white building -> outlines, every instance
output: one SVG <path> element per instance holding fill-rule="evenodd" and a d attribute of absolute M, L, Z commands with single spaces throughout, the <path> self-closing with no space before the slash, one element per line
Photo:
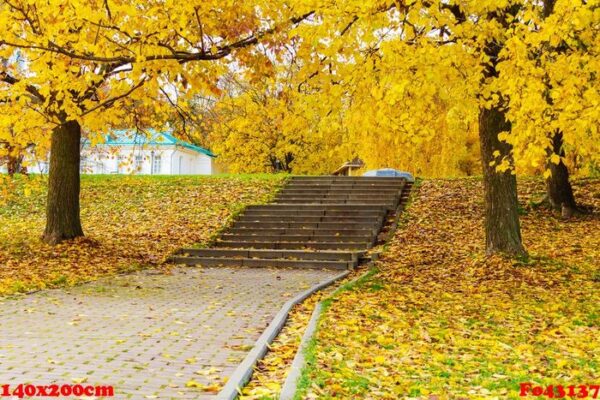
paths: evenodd
<path fill-rule="evenodd" d="M 206 175 L 213 174 L 214 170 L 213 162 L 215 155 L 208 150 L 176 138 L 169 133 L 152 130 L 148 130 L 149 137 L 144 134 L 133 131 L 119 130 L 110 134 L 103 143 L 92 146 L 84 143 L 81 160 L 81 172 L 89 174 L 124 174 L 185 175 L 191 174 Z"/>
<path fill-rule="evenodd" d="M 169 133 L 148 130 L 149 137 L 144 134 L 132 131 L 120 130 L 112 133 L 101 143 L 91 147 L 88 142 L 84 141 L 81 155 L 81 173 L 86 174 L 116 174 L 179 175 L 210 175 L 215 173 L 214 160 L 216 156 L 208 150 L 176 138 Z M 47 174 L 49 169 L 48 156 L 40 157 L 32 152 L 25 159 L 27 170 L 31 173 Z M 0 165 L 0 173 L 7 173 L 6 165 Z"/>

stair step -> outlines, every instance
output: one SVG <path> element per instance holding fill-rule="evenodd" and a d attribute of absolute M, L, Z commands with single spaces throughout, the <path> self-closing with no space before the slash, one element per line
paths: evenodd
<path fill-rule="evenodd" d="M 324 198 L 326 199 L 293 198 L 285 198 L 283 199 L 275 199 L 273 204 L 341 204 L 346 204 L 350 205 L 357 204 L 369 204 L 371 201 L 364 199 L 359 199 L 355 200 L 351 199 L 332 199 Z M 392 206 L 397 202 L 394 200 L 383 201 L 379 198 L 376 200 L 372 200 L 373 204 L 379 206 L 384 207 L 388 207 Z"/>
<path fill-rule="evenodd" d="M 284 250 L 263 250 L 231 249 L 222 248 L 196 249 L 191 248 L 189 249 L 181 249 L 178 253 L 179 256 L 210 257 L 212 258 L 223 257 L 229 257 L 271 259 L 293 259 L 339 261 L 344 261 L 351 262 L 355 261 L 362 256 L 363 252 L 347 252 L 325 251 Z"/>
<path fill-rule="evenodd" d="M 403 181 L 389 182 L 365 181 L 330 182 L 328 181 L 289 181 L 283 188 L 297 187 L 301 186 L 338 187 L 363 187 L 367 186 L 372 187 L 392 187 L 396 188 L 405 186 L 407 184 Z"/>
<path fill-rule="evenodd" d="M 350 228 L 369 229 L 374 230 L 379 229 L 380 224 L 376 221 L 368 222 L 370 223 L 344 222 L 313 222 L 258 222 L 236 221 L 232 227 L 235 228 L 253 228 L 257 229 L 264 228 L 298 228 L 317 229 L 321 228 L 334 230 L 337 229 L 352 229 Z"/>
<path fill-rule="evenodd" d="M 405 181 L 405 178 L 401 177 L 383 177 L 361 176 L 351 176 L 329 175 L 304 175 L 300 176 L 293 176 L 289 178 L 290 181 L 321 180 L 346 181 L 352 181 L 356 180 L 361 181 Z"/>
<path fill-rule="evenodd" d="M 406 183 L 406 181 L 402 179 L 353 179 L 337 180 L 315 179 L 290 179 L 286 184 L 286 186 L 300 184 L 319 184 L 342 185 L 355 185 L 359 184 L 386 185 L 402 185 Z"/>
<path fill-rule="evenodd" d="M 320 222 L 350 222 L 365 223 L 374 222 L 378 220 L 381 221 L 382 217 L 379 216 L 375 217 L 349 216 L 298 216 L 294 215 L 282 216 L 266 216 L 262 215 L 258 216 L 254 215 L 242 215 L 235 221 L 254 222 L 309 222 L 313 223 Z"/>
<path fill-rule="evenodd" d="M 284 190 L 296 190 L 309 189 L 313 190 L 318 189 L 320 190 L 327 189 L 331 191 L 360 190 L 400 190 L 405 186 L 402 184 L 397 185 L 383 184 L 371 184 L 367 183 L 363 184 L 331 184 L 325 183 L 321 184 L 317 183 L 291 183 L 286 186 Z"/>
<path fill-rule="evenodd" d="M 306 210 L 313 210 L 326 212 L 335 211 L 344 211 L 348 212 L 351 211 L 382 211 L 387 210 L 385 206 L 374 204 L 331 204 L 327 205 L 313 204 L 270 204 L 266 205 L 256 205 L 248 206 L 248 210 L 291 210 L 295 211 Z"/>
<path fill-rule="evenodd" d="M 250 235 L 283 235 L 287 234 L 308 235 L 349 235 L 365 237 L 371 237 L 374 233 L 374 229 L 327 229 L 293 228 L 268 228 L 264 229 L 248 228 L 231 228 L 226 232 L 230 233 Z"/>
<path fill-rule="evenodd" d="M 323 195 L 336 196 L 376 196 L 380 194 L 393 195 L 398 194 L 402 191 L 401 187 L 383 190 L 377 188 L 367 187 L 369 188 L 360 189 L 340 190 L 324 188 L 318 189 L 291 189 L 285 188 L 276 193 L 279 195 L 298 194 L 309 196 L 319 196 Z"/>
<path fill-rule="evenodd" d="M 208 257 L 188 257 L 174 256 L 173 262 L 181 264 L 209 266 L 223 266 L 246 267 L 290 267 L 299 268 L 322 269 L 332 269 L 341 270 L 355 267 L 355 262 L 341 261 L 313 260 L 299 260 L 277 259 L 236 258 L 224 258 L 220 257 L 216 258 Z"/>
<path fill-rule="evenodd" d="M 401 180 L 399 181 L 380 181 L 376 180 L 368 181 L 360 180 L 350 181 L 352 180 L 344 181 L 337 181 L 315 180 L 292 180 L 287 183 L 286 187 L 296 186 L 303 185 L 318 185 L 341 186 L 368 186 L 366 185 L 375 186 L 394 186 L 399 187 L 405 185 L 405 182 Z"/>
<path fill-rule="evenodd" d="M 338 210 L 331 210 L 327 211 L 319 210 L 285 210 L 267 209 L 263 210 L 259 209 L 249 209 L 244 211 L 242 215 L 255 216 L 286 216 L 290 215 L 299 216 L 337 216 L 341 217 L 346 216 L 356 216 L 377 218 L 383 216 L 384 212 L 380 210 L 356 210 L 352 211 Z"/>
<path fill-rule="evenodd" d="M 361 236 L 346 236 L 324 235 L 254 235 L 232 234 L 227 233 L 222 235 L 222 239 L 226 241 L 259 241 L 257 242 L 266 241 L 293 242 L 357 242 L 374 241 L 374 234 L 369 237 Z"/>
<path fill-rule="evenodd" d="M 391 202 L 380 202 L 369 204 L 364 204 L 367 202 L 360 200 L 356 201 L 352 201 L 324 200 L 315 200 L 297 199 L 295 200 L 289 199 L 279 201 L 275 200 L 272 205 L 307 206 L 313 205 L 336 206 L 345 206 L 343 205 L 351 206 L 358 205 L 356 206 L 369 205 L 373 207 L 378 207 L 384 209 L 388 209 L 394 204 Z"/>
<path fill-rule="evenodd" d="M 317 189 L 283 189 L 278 192 L 277 195 L 294 196 L 292 195 L 301 196 L 353 196 L 374 195 L 374 189 L 355 189 L 339 191 L 341 190 Z M 377 194 L 388 196 L 398 195 L 402 188 L 395 188 L 397 189 L 377 190 Z"/>
<path fill-rule="evenodd" d="M 364 200 L 365 203 L 373 201 L 377 202 L 379 200 L 384 199 L 389 200 L 393 200 L 401 196 L 397 193 L 395 194 L 385 195 L 381 193 L 373 194 L 374 193 L 356 194 L 352 194 L 348 195 L 346 194 L 328 193 L 320 195 L 312 194 L 295 194 L 279 193 L 275 198 L 279 200 L 286 199 L 298 199 L 321 200 L 325 199 L 336 200 Z"/>
<path fill-rule="evenodd" d="M 303 242 L 271 242 L 267 241 L 263 242 L 233 241 L 221 241 L 214 244 L 216 247 L 225 248 L 252 249 L 305 249 L 328 250 L 366 250 L 370 248 L 372 244 L 365 242 L 317 242 L 313 243 Z"/>

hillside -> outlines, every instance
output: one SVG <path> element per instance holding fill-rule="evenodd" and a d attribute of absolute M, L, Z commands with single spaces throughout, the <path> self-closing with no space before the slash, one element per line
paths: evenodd
<path fill-rule="evenodd" d="M 157 264 L 177 248 L 206 242 L 226 224 L 234 213 L 245 205 L 265 201 L 281 183 L 283 177 L 274 175 L 243 175 L 239 176 L 205 177 L 99 176 L 83 176 L 82 185 L 81 212 L 86 238 L 52 247 L 44 244 L 40 239 L 44 225 L 44 203 L 46 192 L 45 181 L 23 182 L 13 189 L 11 197 L 0 206 L 0 295 L 75 283 Z"/>

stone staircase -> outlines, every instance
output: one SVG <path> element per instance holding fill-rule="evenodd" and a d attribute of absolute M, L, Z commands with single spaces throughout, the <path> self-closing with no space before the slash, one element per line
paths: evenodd
<path fill-rule="evenodd" d="M 350 269 L 355 267 L 368 250 L 376 244 L 380 232 L 391 216 L 403 206 L 408 197 L 412 184 L 401 178 L 325 176 L 292 177 L 277 195 L 272 204 L 249 206 L 235 221 L 232 226 L 215 241 L 212 248 L 198 249 L 182 249 L 171 258 L 172 262 L 193 265 L 218 266 L 274 267 Z"/>

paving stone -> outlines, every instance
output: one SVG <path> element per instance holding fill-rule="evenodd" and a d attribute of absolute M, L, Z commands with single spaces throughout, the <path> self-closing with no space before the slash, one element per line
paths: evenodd
<path fill-rule="evenodd" d="M 217 396 L 194 388 L 187 388 L 185 383 L 191 380 L 208 385 L 215 381 L 195 372 L 218 367 L 216 375 L 222 380 L 231 374 L 285 302 L 300 292 L 335 275 L 336 271 L 320 270 L 294 270 L 210 268 L 175 268 L 170 276 L 148 271 L 102 280 L 67 290 L 49 290 L 15 299 L 0 299 L 0 383 L 15 385 L 28 382 L 36 384 L 73 384 L 77 380 L 86 379 L 85 384 L 115 386 L 116 398 L 145 399 L 154 396 L 159 399 L 211 399 Z"/>

